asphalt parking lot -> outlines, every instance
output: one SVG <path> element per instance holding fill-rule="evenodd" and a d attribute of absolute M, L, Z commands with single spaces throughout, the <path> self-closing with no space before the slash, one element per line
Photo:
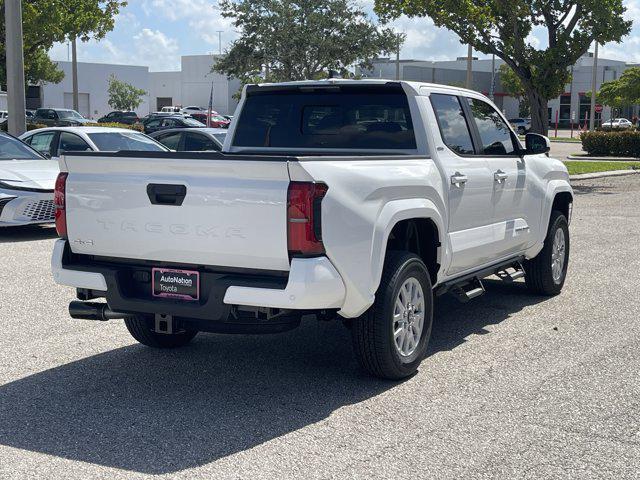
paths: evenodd
<path fill-rule="evenodd" d="M 71 320 L 65 311 L 74 291 L 54 285 L 47 266 L 55 232 L 48 228 L 0 231 L 2 259 L 0 299 L 0 479 L 9 478 L 141 478 L 161 475 L 172 478 L 531 478 L 623 479 L 640 477 L 640 303 L 638 299 L 640 212 L 640 175 L 578 182 L 576 188 L 569 277 L 563 295 L 550 299 L 528 296 L 521 286 L 487 282 L 488 294 L 465 306 L 448 297 L 437 302 L 430 354 L 415 377 L 398 384 L 369 379 L 358 372 L 347 332 L 340 324 L 307 321 L 300 329 L 276 336 L 230 336 L 202 335 L 181 351 L 157 352 L 136 344 L 119 321 L 105 323 Z"/>

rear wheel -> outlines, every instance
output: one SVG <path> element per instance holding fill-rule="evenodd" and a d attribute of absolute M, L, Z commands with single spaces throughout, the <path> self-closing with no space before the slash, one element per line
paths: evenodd
<path fill-rule="evenodd" d="M 195 337 L 198 332 L 195 330 L 181 330 L 173 334 L 159 333 L 154 331 L 155 322 L 153 315 L 136 315 L 125 318 L 125 325 L 132 336 L 140 343 L 153 348 L 174 348 L 181 347 L 189 343 Z"/>
<path fill-rule="evenodd" d="M 526 285 L 531 292 L 538 294 L 552 296 L 560 293 L 565 282 L 569 259 L 569 253 L 570 249 L 568 223 L 564 213 L 553 210 L 551 216 L 549 227 L 543 248 L 537 256 L 524 264 Z"/>
<path fill-rule="evenodd" d="M 406 252 L 388 252 L 380 285 L 373 306 L 364 314 L 353 321 L 351 330 L 354 349 L 360 366 L 371 375 L 387 379 L 398 380 L 414 374 L 425 355 L 431 332 L 433 313 L 433 299 L 431 282 L 426 266 L 417 255 Z"/>

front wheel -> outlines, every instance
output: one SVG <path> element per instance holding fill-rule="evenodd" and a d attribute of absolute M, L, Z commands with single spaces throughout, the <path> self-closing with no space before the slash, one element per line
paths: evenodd
<path fill-rule="evenodd" d="M 142 344 L 151 347 L 164 349 L 181 347 L 189 343 L 195 337 L 198 332 L 195 330 L 181 330 L 173 334 L 157 333 L 154 329 L 154 319 L 153 315 L 136 315 L 125 318 L 125 324 L 132 337 Z"/>
<path fill-rule="evenodd" d="M 544 242 L 544 247 L 536 257 L 525 262 L 524 267 L 526 275 L 525 279 L 527 287 L 532 293 L 551 296 L 559 294 L 563 287 L 566 277 L 569 259 L 569 252 L 570 248 L 568 223 L 564 213 L 553 210 L 551 216 L 548 232 Z"/>
<path fill-rule="evenodd" d="M 414 374 L 426 353 L 431 332 L 433 315 L 433 300 L 432 287 L 428 270 L 420 258 L 413 253 L 392 251 L 388 252 L 379 289 L 376 294 L 375 302 L 367 312 L 353 321 L 351 331 L 354 348 L 358 362 L 367 373 L 385 379 L 398 380 Z"/>

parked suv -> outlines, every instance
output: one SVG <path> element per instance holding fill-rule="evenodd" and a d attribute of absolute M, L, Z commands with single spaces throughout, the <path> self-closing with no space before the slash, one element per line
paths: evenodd
<path fill-rule="evenodd" d="M 32 123 L 43 124 L 47 126 L 78 126 L 89 123 L 93 123 L 93 121 L 85 118 L 76 111 L 71 109 L 49 108 L 41 108 L 36 111 Z"/>
<path fill-rule="evenodd" d="M 132 125 L 139 121 L 139 119 L 136 113 L 132 111 L 114 111 L 98 119 L 97 123 L 118 123 L 123 124 Z"/>
<path fill-rule="evenodd" d="M 434 297 L 450 292 L 465 303 L 484 293 L 483 278 L 494 275 L 509 284 L 523 277 L 529 290 L 535 295 L 557 295 L 563 290 L 569 258 L 569 228 L 573 195 L 564 163 L 548 157 L 550 141 L 541 135 L 527 134 L 524 147 L 502 113 L 486 97 L 474 91 L 439 85 L 408 82 L 330 80 L 246 86 L 221 152 L 137 152 L 68 154 L 62 157 L 56 189 L 58 239 L 52 261 L 54 281 L 77 288 L 78 300 L 69 304 L 72 317 L 96 320 L 123 319 L 132 336 L 145 345 L 159 348 L 178 347 L 189 343 L 199 331 L 227 333 L 276 333 L 296 327 L 303 315 L 314 314 L 322 319 L 340 318 L 349 327 L 357 359 L 364 370 L 382 378 L 399 379 L 413 374 L 426 354 L 432 326 Z"/>

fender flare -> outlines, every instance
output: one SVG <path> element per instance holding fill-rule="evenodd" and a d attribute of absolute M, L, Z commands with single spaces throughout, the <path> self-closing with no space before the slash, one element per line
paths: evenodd
<path fill-rule="evenodd" d="M 546 236 L 552 208 L 556 196 L 560 193 L 569 192 L 573 200 L 574 197 L 573 190 L 569 182 L 563 179 L 555 179 L 550 181 L 547 185 L 545 199 L 546 199 L 542 213 L 539 243 L 543 243 Z"/>
<path fill-rule="evenodd" d="M 404 220 L 415 219 L 429 219 L 434 223 L 437 229 L 440 246 L 438 250 L 438 263 L 443 266 L 444 262 L 449 256 L 449 248 L 445 238 L 445 222 L 436 204 L 429 199 L 415 198 L 391 201 L 385 204 L 379 214 L 375 226 L 371 254 L 371 278 L 370 293 L 374 295 L 380 284 L 386 253 L 386 248 L 389 236 L 396 224 Z M 444 271 L 441 267 L 438 277 Z"/>

